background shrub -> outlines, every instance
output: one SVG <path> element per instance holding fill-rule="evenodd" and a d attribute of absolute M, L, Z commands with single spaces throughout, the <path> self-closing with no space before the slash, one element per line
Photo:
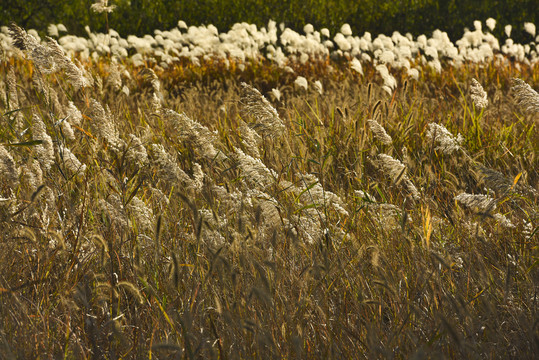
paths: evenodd
<path fill-rule="evenodd" d="M 473 27 L 473 20 L 485 20 L 490 17 L 495 18 L 499 24 L 495 30 L 495 35 L 501 37 L 504 25 L 511 24 L 514 28 L 512 36 L 516 41 L 526 41 L 529 35 L 522 31 L 523 22 L 537 22 L 538 10 L 535 0 L 515 0 L 510 2 L 499 0 L 390 0 L 367 0 L 363 1 L 329 0 L 295 0 L 281 1 L 247 0 L 116 0 L 110 2 L 118 6 L 110 16 L 110 25 L 123 36 L 130 34 L 141 35 L 151 33 L 156 29 L 168 29 L 177 25 L 178 20 L 183 20 L 189 25 L 213 24 L 221 31 L 229 29 L 236 22 L 248 22 L 264 27 L 270 18 L 299 32 L 308 22 L 318 29 L 327 27 L 334 35 L 343 23 L 349 23 L 354 33 L 360 35 L 367 31 L 376 34 L 381 33 L 390 34 L 394 31 L 409 32 L 416 36 L 429 33 L 436 29 L 446 30 L 453 41 L 460 37 L 465 27 Z M 49 23 L 63 23 L 71 34 L 84 34 L 84 28 L 87 24 L 95 31 L 104 31 L 106 27 L 104 17 L 89 11 L 93 0 L 76 0 L 68 2 L 61 2 L 53 0 L 13 0 L 0 13 L 0 24 L 5 25 L 13 21 L 26 28 L 33 28 L 44 32 Z"/>

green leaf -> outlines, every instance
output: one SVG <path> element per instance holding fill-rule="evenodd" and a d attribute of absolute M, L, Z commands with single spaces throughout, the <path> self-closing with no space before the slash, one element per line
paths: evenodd
<path fill-rule="evenodd" d="M 38 145 L 43 143 L 43 140 L 31 140 L 31 141 L 16 143 L 5 144 L 7 145 L 5 146 L 33 146 Z"/>

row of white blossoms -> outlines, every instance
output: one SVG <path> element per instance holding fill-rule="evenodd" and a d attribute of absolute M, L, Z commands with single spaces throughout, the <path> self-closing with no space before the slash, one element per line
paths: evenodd
<path fill-rule="evenodd" d="M 188 26 L 180 20 L 177 27 L 167 31 L 155 30 L 154 35 L 139 37 L 132 35 L 123 38 L 113 29 L 108 34 L 94 33 L 86 26 L 87 37 L 60 34 L 68 32 L 64 25 L 50 25 L 48 29 L 49 36 L 57 38 L 58 42 L 68 54 L 78 53 L 82 58 L 96 59 L 105 54 L 132 61 L 134 65 L 143 65 L 146 60 L 165 68 L 183 58 L 189 59 L 197 65 L 201 59 L 222 59 L 227 65 L 231 59 L 240 64 L 251 59 L 266 58 L 285 68 L 292 62 L 306 63 L 310 60 L 323 58 L 327 56 L 350 59 L 351 68 L 362 74 L 362 63 L 371 63 L 376 66 L 380 66 L 379 71 L 389 87 L 395 86 L 385 73 L 388 66 L 392 68 L 407 69 L 410 77 L 417 77 L 421 66 L 429 66 L 441 72 L 442 63 L 457 66 L 465 62 L 481 63 L 494 60 L 507 61 L 513 59 L 530 65 L 538 61 L 539 41 L 534 23 L 524 23 L 524 29 L 530 36 L 530 43 L 516 44 L 511 37 L 512 25 L 505 25 L 506 38 L 503 44 L 492 34 L 497 22 L 490 17 L 484 27 L 481 21 L 474 21 L 474 30 L 465 29 L 462 38 L 453 43 L 445 32 L 436 29 L 430 38 L 423 34 L 415 38 L 410 34 L 403 35 L 395 31 L 390 37 L 382 34 L 374 38 L 368 31 L 361 36 L 355 36 L 347 23 L 332 37 L 328 29 L 315 30 L 310 23 L 303 28 L 304 35 L 271 20 L 266 27 L 258 29 L 256 25 L 238 22 L 227 32 L 220 33 L 215 26 Z M 14 51 L 7 27 L 2 27 L 0 34 L 0 47 L 8 54 Z M 29 30 L 29 34 L 42 41 L 35 30 Z"/>

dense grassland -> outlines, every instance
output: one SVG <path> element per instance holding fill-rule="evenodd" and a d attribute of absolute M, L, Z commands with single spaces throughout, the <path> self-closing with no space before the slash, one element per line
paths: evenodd
<path fill-rule="evenodd" d="M 520 78 L 536 89 L 539 84 L 539 63 L 493 60 L 487 63 L 444 66 L 440 73 L 416 60 L 421 71 L 416 81 L 395 69 L 396 90 L 387 92 L 373 64 L 364 64 L 362 76 L 347 63 L 323 59 L 289 63 L 288 71 L 266 60 L 238 62 L 207 59 L 196 65 L 187 61 L 152 69 L 102 57 L 97 61 L 86 59 L 76 66 L 58 50 L 43 58 L 39 54 L 4 56 L 0 65 L 0 351 L 2 358 L 140 359 L 331 358 L 533 358 L 539 350 L 538 289 L 539 105 L 533 91 L 512 79 Z M 488 105 L 481 109 L 472 86 L 475 78 L 487 93 Z M 33 46 L 23 33 L 14 35 L 18 48 Z M 308 80 L 307 90 L 294 81 L 299 74 Z"/>

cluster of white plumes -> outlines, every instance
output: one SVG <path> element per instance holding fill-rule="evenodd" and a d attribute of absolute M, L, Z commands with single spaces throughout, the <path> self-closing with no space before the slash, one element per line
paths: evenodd
<path fill-rule="evenodd" d="M 532 64 L 539 60 L 539 38 L 534 23 L 525 23 L 524 28 L 532 40 L 526 44 L 516 44 L 511 37 L 511 25 L 505 26 L 506 39 L 504 45 L 492 34 L 497 22 L 491 18 L 486 21 L 486 27 L 479 21 L 474 21 L 474 30 L 465 29 L 462 38 L 453 43 L 445 32 L 436 29 L 429 38 L 424 34 L 415 38 L 410 34 L 402 35 L 398 31 L 389 36 L 382 34 L 374 37 L 368 31 L 361 36 L 354 35 L 349 25 L 345 23 L 334 37 L 327 28 L 317 30 L 310 24 L 305 26 L 302 34 L 270 20 L 267 27 L 259 28 L 254 24 L 237 23 L 227 32 L 219 32 L 215 26 L 187 26 L 184 21 L 179 21 L 177 27 L 166 31 L 155 30 L 153 35 L 122 37 L 113 29 L 106 34 L 93 32 L 86 26 L 87 37 L 79 37 L 72 35 L 62 35 L 66 30 L 62 24 L 48 26 L 49 35 L 57 38 L 60 45 L 69 54 L 77 53 L 83 58 L 98 58 L 103 55 L 111 55 L 118 58 L 129 59 L 136 67 L 149 63 L 165 68 L 185 58 L 198 65 L 201 60 L 221 60 L 229 67 L 232 61 L 241 71 L 248 60 L 267 59 L 293 73 L 290 64 L 328 58 L 347 58 L 351 68 L 362 75 L 362 64 L 371 63 L 383 79 L 386 90 L 390 92 L 397 86 L 390 70 L 405 69 L 409 77 L 417 79 L 426 66 L 440 72 L 443 66 L 458 66 L 466 62 L 477 63 L 495 61 L 507 62 L 513 59 L 526 64 Z M 0 33 L 0 47 L 6 53 L 16 51 L 12 44 L 7 27 L 2 27 Z M 30 29 L 29 34 L 41 41 L 36 31 Z"/>

